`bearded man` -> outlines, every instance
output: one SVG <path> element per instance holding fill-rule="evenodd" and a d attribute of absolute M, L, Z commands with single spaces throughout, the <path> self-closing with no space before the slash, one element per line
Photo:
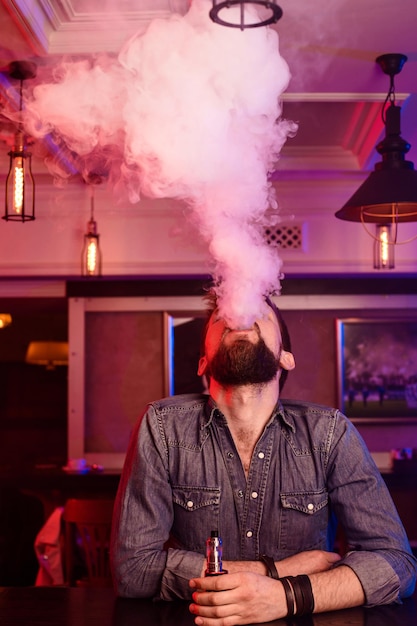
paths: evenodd
<path fill-rule="evenodd" d="M 218 626 L 266 622 L 292 615 L 301 615 L 362 605 L 368 606 L 398 602 L 414 592 L 417 568 L 405 532 L 384 483 L 362 439 L 351 422 L 336 409 L 279 398 L 287 373 L 295 367 L 287 329 L 278 308 L 267 298 L 265 315 L 247 329 L 230 329 L 214 304 L 208 315 L 198 372 L 207 377 L 210 393 L 177 396 L 150 403 L 132 435 L 116 502 L 111 551 L 115 589 L 120 596 L 157 598 L 163 600 L 188 599 L 197 626 Z M 205 542 L 213 529 L 223 538 L 224 575 L 206 577 Z M 342 528 L 350 551 L 341 555 L 333 550 L 335 517 Z"/>

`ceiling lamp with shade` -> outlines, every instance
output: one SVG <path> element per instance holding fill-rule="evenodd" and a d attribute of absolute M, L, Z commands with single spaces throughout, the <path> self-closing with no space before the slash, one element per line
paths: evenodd
<path fill-rule="evenodd" d="M 5 313 L 0 313 L 0 329 L 4 328 L 8 326 L 12 323 L 12 318 L 11 314 Z"/>
<path fill-rule="evenodd" d="M 407 58 L 404 54 L 383 54 L 376 59 L 383 72 L 390 76 L 390 87 L 382 109 L 382 117 L 385 128 L 385 137 L 376 147 L 377 152 L 382 156 L 382 160 L 376 163 L 374 170 L 345 204 L 335 214 L 338 219 L 362 223 L 374 241 L 374 269 L 394 269 L 394 245 L 411 242 L 415 237 L 399 242 L 397 238 L 398 223 L 417 221 L 417 173 L 412 162 L 405 159 L 411 145 L 401 137 L 401 127 L 400 120 L 401 108 L 395 104 L 395 95 L 394 76 L 400 73 Z M 373 222 L 376 226 L 376 234 L 372 234 L 366 224 Z"/>
<path fill-rule="evenodd" d="M 31 341 L 28 346 L 25 359 L 28 364 L 40 365 L 44 366 L 48 370 L 52 370 L 59 366 L 68 366 L 68 342 L 52 341 Z"/>
<path fill-rule="evenodd" d="M 275 23 L 281 18 L 283 13 L 281 8 L 277 5 L 276 0 L 212 0 L 212 6 L 209 15 L 213 22 L 225 26 L 243 30 L 251 28 L 266 26 Z M 255 7 L 256 11 L 248 11 L 249 6 L 251 8 Z"/>

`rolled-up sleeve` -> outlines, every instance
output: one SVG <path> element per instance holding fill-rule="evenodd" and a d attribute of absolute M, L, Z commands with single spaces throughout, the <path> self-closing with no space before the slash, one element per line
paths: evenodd
<path fill-rule="evenodd" d="M 416 584 L 417 562 L 411 551 L 405 531 L 388 490 L 366 446 L 358 432 L 346 417 L 339 414 L 329 457 L 328 478 L 330 498 L 340 524 L 343 528 L 349 551 L 337 565 L 348 565 L 358 577 L 364 590 L 367 606 L 371 606 L 399 602 L 413 593 Z"/>
<path fill-rule="evenodd" d="M 394 551 L 385 550 L 380 552 L 353 551 L 347 554 L 338 564 L 348 565 L 355 573 L 361 582 L 366 598 L 366 606 L 374 606 L 398 602 L 403 598 L 408 597 L 413 593 L 415 585 L 415 563 L 413 557 L 402 551 L 398 553 Z"/>

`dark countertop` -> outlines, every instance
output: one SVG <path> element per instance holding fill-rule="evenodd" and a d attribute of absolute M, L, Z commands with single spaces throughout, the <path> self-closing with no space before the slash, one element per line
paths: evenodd
<path fill-rule="evenodd" d="M 193 616 L 188 612 L 188 602 L 153 602 L 149 600 L 116 598 L 111 589 L 48 587 L 27 587 L 23 588 L 9 587 L 0 589 L 0 626 L 161 626 L 193 626 L 194 622 Z M 415 626 L 417 622 L 417 594 L 399 605 L 391 605 L 366 609 L 361 607 L 319 614 L 293 620 L 294 625 L 311 626 Z M 287 620 L 283 619 L 268 623 L 274 626 L 288 626 Z"/>

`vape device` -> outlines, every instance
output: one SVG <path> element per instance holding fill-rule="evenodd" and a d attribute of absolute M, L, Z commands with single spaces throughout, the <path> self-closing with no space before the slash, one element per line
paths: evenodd
<path fill-rule="evenodd" d="M 227 570 L 223 569 L 222 562 L 222 552 L 223 548 L 222 544 L 222 540 L 219 536 L 218 530 L 212 530 L 210 536 L 206 541 L 206 567 L 205 576 L 215 576 L 228 573 Z"/>

